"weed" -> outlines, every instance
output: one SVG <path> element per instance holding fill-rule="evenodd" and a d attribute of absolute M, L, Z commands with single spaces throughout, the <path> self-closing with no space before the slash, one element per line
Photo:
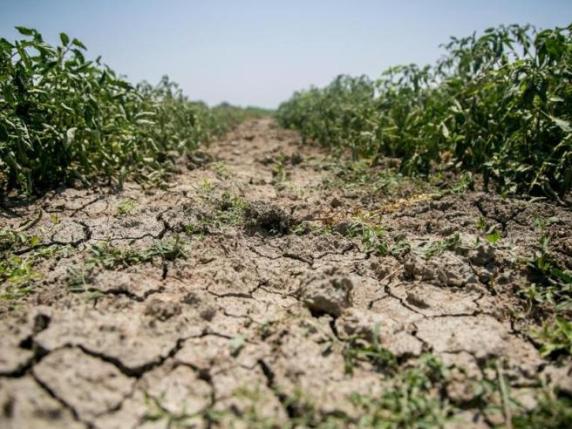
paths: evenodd
<path fill-rule="evenodd" d="M 230 177 L 229 170 L 228 172 L 228 168 L 226 165 L 223 161 L 219 161 L 211 164 L 211 167 L 215 172 L 218 177 L 222 179 L 226 179 Z"/>
<path fill-rule="evenodd" d="M 210 231 L 211 228 L 219 229 L 224 226 L 233 225 L 239 225 L 244 223 L 247 204 L 243 199 L 225 191 L 220 198 L 216 199 L 209 195 L 208 199 L 212 208 L 208 214 L 202 214 L 198 220 L 194 223 L 187 224 L 185 227 L 185 232 L 190 235 L 202 234 Z"/>
<path fill-rule="evenodd" d="M 196 426 L 204 412 L 188 413 L 183 410 L 181 413 L 174 413 L 170 411 L 162 405 L 161 400 L 146 394 L 145 397 L 145 403 L 147 407 L 147 411 L 143 417 L 143 420 L 147 422 L 164 422 L 165 427 L 176 429 L 189 429 Z"/>
<path fill-rule="evenodd" d="M 88 285 L 92 284 L 93 264 L 87 264 L 80 267 L 72 267 L 68 268 L 67 272 L 66 281 L 69 291 L 73 293 L 80 293 L 84 292 L 88 289 Z"/>
<path fill-rule="evenodd" d="M 284 182 L 288 179 L 288 174 L 286 170 L 286 166 L 287 158 L 283 155 L 279 155 L 273 165 L 272 170 L 272 182 L 275 186 Z"/>
<path fill-rule="evenodd" d="M 40 237 L 33 235 L 29 235 L 25 233 L 17 231 L 7 228 L 2 228 L 0 231 L 0 255 L 6 254 L 25 247 L 33 247 L 39 244 L 41 241 Z"/>
<path fill-rule="evenodd" d="M 63 248 L 58 246 L 44 247 L 38 247 L 42 240 L 39 236 L 26 234 L 26 233 L 4 228 L 0 230 L 0 284 L 2 288 L 0 292 L 0 298 L 9 300 L 18 299 L 27 295 L 31 292 L 36 284 L 42 277 L 35 267 L 40 261 L 51 257 Z"/>
<path fill-rule="evenodd" d="M 117 208 L 117 215 L 120 216 L 125 216 L 133 214 L 135 212 L 137 205 L 136 201 L 132 199 L 123 199 L 119 204 Z"/>
<path fill-rule="evenodd" d="M 366 361 L 372 364 L 378 371 L 382 371 L 386 370 L 392 373 L 397 367 L 397 359 L 391 352 L 380 345 L 379 340 L 379 326 L 375 326 L 373 330 L 371 341 L 358 336 L 353 336 L 345 343 L 343 353 L 345 365 L 345 371 L 349 374 L 353 374 L 354 366 L 360 361 Z"/>
<path fill-rule="evenodd" d="M 0 262 L 0 283 L 4 283 L 3 289 L 0 295 L 3 299 L 17 299 L 27 295 L 32 289 L 34 283 L 41 279 L 41 275 L 33 269 L 33 258 L 23 258 L 19 256 L 13 255 L 1 261 Z"/>
<path fill-rule="evenodd" d="M 532 334 L 534 339 L 541 344 L 540 352 L 543 357 L 547 357 L 558 354 L 564 354 L 572 356 L 572 322 L 558 318 L 557 317 L 553 322 L 547 322 L 539 329 L 535 330 Z"/>
<path fill-rule="evenodd" d="M 209 196 L 214 190 L 215 186 L 211 181 L 206 178 L 199 182 L 199 192 L 205 196 Z"/>
<path fill-rule="evenodd" d="M 553 429 L 563 429 L 572 427 L 572 399 L 565 396 L 557 396 L 554 392 L 548 391 L 544 391 L 537 406 L 533 409 L 519 414 L 513 417 L 512 422 L 514 429 L 540 428 Z"/>
<path fill-rule="evenodd" d="M 246 339 L 243 336 L 239 335 L 231 339 L 229 344 L 231 353 L 232 356 L 235 357 L 239 355 L 241 351 L 244 347 L 246 343 Z"/>
<path fill-rule="evenodd" d="M 497 230 L 493 228 L 492 230 L 485 235 L 485 239 L 491 244 L 494 245 L 499 242 L 502 238 L 502 237 L 501 233 Z"/>
<path fill-rule="evenodd" d="M 531 258 L 528 264 L 534 283 L 520 293 L 528 300 L 530 305 L 543 311 L 562 313 L 568 313 L 572 312 L 572 272 L 560 267 L 551 254 L 549 237 L 543 233 L 540 238 L 537 250 Z"/>
<path fill-rule="evenodd" d="M 411 252 L 411 244 L 407 241 L 405 237 L 398 237 L 393 244 L 389 249 L 389 253 L 394 256 L 400 258 L 407 254 Z"/>
<path fill-rule="evenodd" d="M 447 250 L 452 250 L 457 249 L 461 242 L 459 233 L 455 233 L 442 240 L 438 240 L 431 243 L 430 244 L 425 251 L 424 256 L 427 259 L 440 255 Z"/>
<path fill-rule="evenodd" d="M 415 367 L 409 368 L 399 372 L 391 381 L 391 388 L 385 388 L 379 397 L 374 397 L 354 394 L 352 398 L 353 403 L 360 409 L 361 416 L 356 427 L 371 428 L 403 428 L 426 427 L 441 427 L 450 418 L 452 408 L 448 402 L 439 395 L 439 389 L 446 381 L 446 372 L 441 362 L 431 355 L 423 355 Z"/>
<path fill-rule="evenodd" d="M 171 261 L 181 258 L 185 258 L 185 250 L 182 242 L 178 235 L 173 239 L 157 241 L 150 246 L 142 249 L 130 248 L 122 248 L 114 247 L 106 243 L 102 244 L 93 245 L 90 250 L 90 256 L 86 262 L 86 267 L 91 267 L 100 266 L 106 269 L 123 268 L 149 262 L 156 258 Z"/>
<path fill-rule="evenodd" d="M 366 252 L 373 252 L 381 256 L 384 256 L 388 254 L 388 245 L 384 237 L 383 227 L 360 221 L 355 221 L 350 224 L 344 233 L 344 235 L 352 238 L 356 237 L 360 239 Z"/>

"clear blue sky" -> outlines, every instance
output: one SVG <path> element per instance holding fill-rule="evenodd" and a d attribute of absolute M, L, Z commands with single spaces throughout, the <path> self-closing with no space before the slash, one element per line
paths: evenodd
<path fill-rule="evenodd" d="M 450 35 L 463 36 L 496 24 L 530 23 L 542 28 L 568 25 L 572 20 L 572 0 L 405 0 L 395 1 L 377 0 L 263 0 L 91 0 L 0 0 L 0 36 L 15 39 L 14 25 L 31 26 L 42 32 L 47 40 L 55 42 L 61 30 L 87 44 L 91 57 L 102 55 L 106 63 L 135 82 L 145 79 L 155 84 L 164 73 L 179 83 L 191 98 L 204 100 L 211 104 L 226 100 L 235 104 L 273 107 L 290 96 L 293 91 L 313 84 L 324 85 L 340 73 L 377 75 L 387 66 L 404 63 L 430 63 L 440 56 L 439 44 L 447 41 Z"/>

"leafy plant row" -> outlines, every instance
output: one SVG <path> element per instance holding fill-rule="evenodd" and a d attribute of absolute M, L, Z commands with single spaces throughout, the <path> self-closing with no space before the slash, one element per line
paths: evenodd
<path fill-rule="evenodd" d="M 397 66 L 386 70 L 377 81 L 366 77 L 340 76 L 327 86 L 297 92 L 279 108 L 278 117 L 283 126 L 300 130 L 304 138 L 340 150 L 350 148 L 354 158 L 369 157 L 375 162 L 381 157 L 401 158 L 400 170 L 408 174 L 427 174 L 436 168 L 448 167 L 482 173 L 486 188 L 492 182 L 500 192 L 539 193 L 557 198 L 572 188 L 572 25 L 538 32 L 529 26 L 510 25 L 487 29 L 482 35 L 451 39 L 445 46 L 446 54 L 434 65 L 421 67 L 416 65 Z"/>
<path fill-rule="evenodd" d="M 214 135 L 225 131 L 247 117 L 265 113 L 255 109 L 242 109 L 225 104 L 210 109 L 204 103 L 189 101 L 177 86 L 165 76 L 156 87 L 146 83 L 133 86 L 97 58 L 94 62 L 85 58 L 85 45 L 61 32 L 59 46 L 52 46 L 45 42 L 38 31 L 23 27 L 16 27 L 24 38 L 11 42 L 0 38 L 0 197 L 10 192 L 40 193 L 52 187 L 78 181 L 89 184 L 100 177 L 121 185 L 127 176 L 138 178 L 161 178 L 170 159 L 191 151 Z"/>

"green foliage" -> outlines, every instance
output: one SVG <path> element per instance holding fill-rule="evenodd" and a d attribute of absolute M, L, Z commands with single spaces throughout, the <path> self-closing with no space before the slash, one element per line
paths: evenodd
<path fill-rule="evenodd" d="M 238 225 L 243 224 L 247 205 L 245 200 L 238 196 L 225 192 L 218 198 L 212 196 L 210 186 L 208 186 L 205 192 L 205 198 L 211 207 L 210 211 L 201 214 L 196 221 L 186 225 L 185 232 L 190 235 L 210 233 L 213 229 L 217 230 L 229 225 Z"/>
<path fill-rule="evenodd" d="M 120 216 L 126 216 L 131 214 L 136 210 L 137 206 L 137 204 L 135 200 L 127 198 L 123 200 L 118 204 L 117 209 L 117 215 Z"/>
<path fill-rule="evenodd" d="M 383 228 L 381 226 L 359 221 L 355 221 L 350 224 L 344 234 L 349 237 L 358 237 L 361 241 L 365 251 L 368 252 L 372 252 L 378 255 L 383 256 L 387 255 L 388 251 L 388 246 L 384 236 Z"/>
<path fill-rule="evenodd" d="M 106 243 L 99 245 L 93 245 L 90 250 L 91 255 L 89 259 L 85 264 L 90 267 L 100 266 L 106 269 L 125 268 L 131 266 L 149 262 L 156 258 L 171 261 L 185 257 L 185 250 L 183 244 L 178 236 L 173 239 L 157 241 L 150 246 L 142 249 L 134 248 L 122 248 L 114 247 Z"/>
<path fill-rule="evenodd" d="M 4 256 L 8 253 L 25 247 L 31 247 L 35 246 L 40 243 L 41 239 L 37 236 L 31 236 L 22 232 L 16 231 L 12 229 L 8 228 L 2 228 L 0 231 L 0 255 Z"/>
<path fill-rule="evenodd" d="M 439 390 L 446 381 L 446 374 L 443 365 L 434 357 L 426 354 L 415 367 L 402 370 L 392 381 L 392 388 L 386 388 L 379 397 L 371 397 L 360 395 L 353 395 L 353 401 L 360 410 L 362 416 L 356 426 L 366 428 L 418 428 L 441 427 L 448 419 L 452 407 L 448 404 L 447 400 L 440 397 Z"/>
<path fill-rule="evenodd" d="M 459 246 L 461 242 L 459 233 L 455 233 L 442 240 L 438 240 L 431 243 L 429 245 L 425 251 L 424 256 L 427 259 L 440 255 L 447 250 L 454 250 Z"/>
<path fill-rule="evenodd" d="M 41 242 L 40 237 L 11 229 L 3 227 L 0 231 L 0 299 L 6 299 L 10 300 L 20 298 L 30 293 L 35 285 L 42 277 L 35 267 L 41 261 L 50 257 L 57 252 L 63 249 L 58 246 L 44 247 L 40 246 Z"/>
<path fill-rule="evenodd" d="M 512 424 L 515 429 L 541 428 L 550 429 L 564 429 L 572 427 L 572 399 L 566 396 L 558 397 L 552 392 L 546 392 L 540 400 L 538 405 L 532 410 L 513 417 Z"/>
<path fill-rule="evenodd" d="M 261 108 L 250 106 L 242 108 L 226 103 L 222 103 L 210 109 L 211 112 L 209 126 L 215 133 L 220 134 L 230 130 L 246 120 L 253 119 L 259 119 L 273 115 L 273 111 L 268 109 Z"/>
<path fill-rule="evenodd" d="M 572 322 L 562 319 L 557 318 L 556 320 L 550 323 L 546 323 L 544 326 L 533 333 L 535 340 L 541 344 L 541 352 L 542 356 L 547 357 L 554 354 L 561 353 L 572 356 Z"/>
<path fill-rule="evenodd" d="M 393 372 L 397 367 L 397 358 L 388 350 L 381 346 L 379 342 L 379 326 L 375 326 L 371 340 L 371 342 L 359 337 L 351 337 L 345 344 L 343 353 L 345 364 L 345 371 L 352 375 L 354 368 L 359 361 L 367 361 L 373 365 L 378 371 L 388 370 Z"/>
<path fill-rule="evenodd" d="M 251 114 L 261 113 L 253 109 L 246 111 L 230 106 L 209 109 L 204 103 L 189 101 L 182 93 L 178 86 L 165 76 L 156 87 L 144 82 L 134 87 L 98 59 L 94 61 L 86 59 L 84 44 L 61 33 L 59 46 L 50 46 L 35 29 L 17 27 L 24 39 L 11 42 L 0 38 L 0 197 L 14 189 L 19 192 L 38 193 L 55 186 L 80 181 L 87 184 L 101 177 L 120 186 L 128 175 L 141 180 L 151 180 L 163 177 L 171 160 L 175 157 L 191 151 L 214 135 L 227 130 Z"/>
<path fill-rule="evenodd" d="M 572 314 L 572 272 L 561 267 L 552 255 L 550 251 L 550 241 L 547 235 L 543 234 L 540 239 L 538 249 L 534 254 L 529 262 L 529 267 L 534 283 L 522 292 L 524 296 L 535 309 L 550 313 L 563 314 Z"/>
<path fill-rule="evenodd" d="M 400 171 L 406 174 L 428 174 L 437 167 L 469 170 L 484 174 L 485 187 L 493 181 L 499 191 L 542 193 L 557 198 L 572 188 L 572 26 L 535 32 L 528 26 L 513 26 L 486 29 L 483 35 L 451 40 L 445 47 L 447 54 L 436 65 L 422 67 L 411 65 L 390 68 L 377 80 L 373 81 L 366 77 L 340 76 L 325 88 L 315 88 L 295 93 L 291 99 L 280 106 L 277 115 L 283 126 L 299 129 L 306 140 L 313 140 L 337 150 L 350 148 L 354 159 L 365 157 L 376 159 L 382 156 L 401 158 Z"/>
<path fill-rule="evenodd" d="M 33 269 L 33 258 L 24 258 L 16 255 L 12 255 L 0 261 L 0 283 L 4 284 L 0 294 L 0 298 L 7 299 L 15 299 L 24 296 L 30 292 L 34 282 L 41 278 L 40 274 Z"/>

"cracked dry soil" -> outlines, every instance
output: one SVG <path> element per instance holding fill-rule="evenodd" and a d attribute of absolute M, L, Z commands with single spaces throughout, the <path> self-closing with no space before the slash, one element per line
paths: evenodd
<path fill-rule="evenodd" d="M 165 189 L 147 189 L 129 182 L 122 191 L 68 189 L 50 194 L 38 202 L 2 211 L 1 223 L 39 238 L 12 251 L 21 258 L 43 250 L 34 266 L 33 287 L 27 294 L 0 303 L 0 428 L 19 428 L 316 427 L 328 421 L 331 427 L 368 427 L 365 398 L 378 398 L 399 388 L 394 381 L 404 372 L 421 364 L 428 354 L 439 360 L 448 376 L 424 394 L 446 411 L 445 427 L 482 428 L 505 424 L 507 409 L 496 386 L 501 378 L 524 409 L 535 407 L 543 382 L 572 394 L 570 363 L 558 366 L 542 358 L 528 334 L 532 321 L 515 317 L 522 305 L 515 291 L 528 282 L 522 261 L 529 256 L 540 234 L 532 225 L 535 217 L 557 217 L 552 233 L 560 243 L 562 261 L 571 267 L 571 212 L 547 203 L 505 199 L 490 193 L 470 192 L 434 197 L 410 185 L 398 186 L 391 192 L 373 192 L 368 183 L 327 186 L 339 179 L 333 161 L 318 148 L 301 144 L 298 134 L 278 128 L 270 119 L 245 123 L 204 152 L 179 163 L 177 175 Z M 384 257 L 367 247 L 359 236 L 343 233 L 356 217 L 381 225 L 392 251 Z M 494 245 L 487 242 L 477 224 L 481 218 L 502 232 L 502 239 Z M 428 247 L 458 232 L 458 244 L 427 257 Z M 367 344 L 387 352 L 388 362 L 368 358 Z M 397 410 L 379 404 L 389 422 Z"/>

